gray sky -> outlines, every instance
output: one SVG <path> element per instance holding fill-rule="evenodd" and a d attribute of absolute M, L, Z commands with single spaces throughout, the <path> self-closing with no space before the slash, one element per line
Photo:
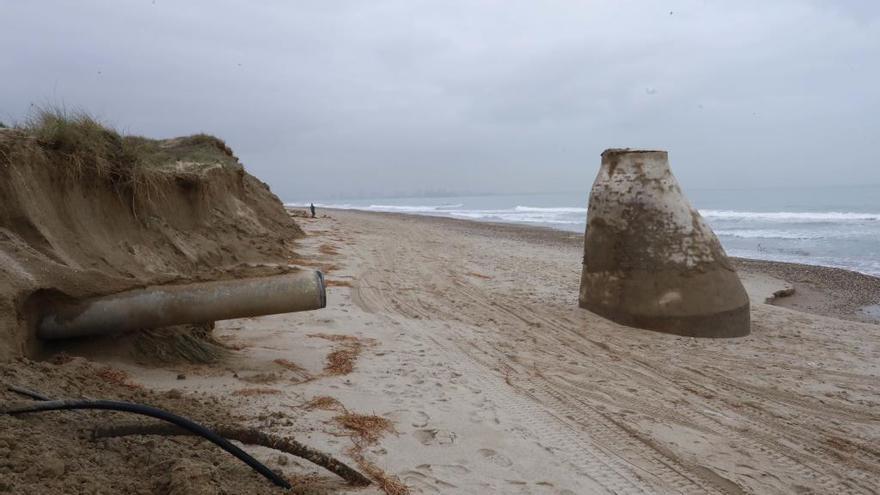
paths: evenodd
<path fill-rule="evenodd" d="M 880 162 L 873 148 L 880 134 L 880 3 L 874 0 L 519 1 L 515 0 L 265 1 L 79 1 L 0 0 L 0 121 L 16 121 L 27 114 L 31 104 L 58 104 L 85 109 L 128 133 L 165 137 L 205 131 L 226 139 L 251 172 L 268 182 L 282 199 L 296 201 L 366 194 L 435 190 L 501 192 L 587 191 L 595 175 L 601 151 L 611 146 L 669 149 L 674 171 L 686 188 L 880 183 Z"/>

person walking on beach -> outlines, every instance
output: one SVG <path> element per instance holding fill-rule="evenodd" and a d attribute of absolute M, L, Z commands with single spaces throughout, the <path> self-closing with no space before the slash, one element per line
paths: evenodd
<path fill-rule="evenodd" d="M 316 210 L 314 205 L 312 202 L 310 205 L 311 218 L 315 218 L 316 214 Z"/>

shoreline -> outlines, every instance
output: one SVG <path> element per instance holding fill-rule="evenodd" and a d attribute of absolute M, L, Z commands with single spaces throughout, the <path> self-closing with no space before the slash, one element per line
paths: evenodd
<path fill-rule="evenodd" d="M 879 234 L 877 221 L 879 213 L 868 212 L 858 208 L 832 207 L 815 212 L 810 208 L 771 208 L 725 207 L 716 204 L 714 208 L 700 208 L 701 214 L 718 236 L 729 255 L 745 258 L 800 264 L 836 267 L 880 278 L 880 262 L 873 247 Z M 395 201 L 387 204 L 375 199 L 368 207 L 366 200 L 356 200 L 351 204 L 322 203 L 321 209 L 343 211 L 348 210 L 410 214 L 490 223 L 515 224 L 583 234 L 585 228 L 586 198 L 573 199 L 560 194 L 553 194 L 553 200 L 543 199 L 531 202 L 522 197 L 503 195 L 507 198 L 501 203 L 482 200 L 478 197 L 470 198 L 464 203 L 455 203 L 452 198 L 442 205 L 433 201 L 417 202 Z M 287 202 L 288 208 L 300 208 L 301 204 Z M 509 206 L 514 205 L 535 204 L 540 206 Z"/>
<path fill-rule="evenodd" d="M 880 301 L 880 277 L 840 268 L 818 265 L 735 257 L 730 257 L 739 273 L 765 275 L 784 281 L 794 289 L 794 293 L 772 300 L 773 305 L 816 315 L 831 315 L 842 319 L 870 323 L 880 323 L 880 311 L 876 308 Z M 386 216 L 390 218 L 408 219 L 434 224 L 440 227 L 474 235 L 499 236 L 545 245 L 556 245 L 583 250 L 583 234 L 542 226 L 500 222 L 492 222 L 398 212 L 377 212 L 352 209 L 323 208 L 322 211 L 347 214 Z M 302 208 L 286 206 L 288 211 L 302 211 Z"/>

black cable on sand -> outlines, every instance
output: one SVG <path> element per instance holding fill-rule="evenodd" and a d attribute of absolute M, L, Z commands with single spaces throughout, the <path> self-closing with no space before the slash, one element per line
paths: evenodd
<path fill-rule="evenodd" d="M 77 410 L 84 409 L 107 410 L 126 412 L 147 416 L 169 422 L 205 438 L 236 457 L 278 486 L 288 489 L 292 486 L 284 479 L 244 451 L 211 430 L 193 421 L 178 415 L 150 406 L 120 401 L 100 400 L 70 399 L 72 400 L 60 400 L 42 401 L 8 406 L 0 408 L 0 412 L 11 415 L 62 410 Z"/>

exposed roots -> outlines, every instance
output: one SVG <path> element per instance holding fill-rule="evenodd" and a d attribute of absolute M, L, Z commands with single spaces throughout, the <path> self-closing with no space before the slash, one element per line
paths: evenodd
<path fill-rule="evenodd" d="M 211 325 L 181 325 L 162 329 L 140 331 L 135 337 L 134 347 L 139 357 L 160 362 L 171 363 L 183 362 L 198 364 L 210 364 L 215 363 L 228 356 L 229 350 L 211 336 Z"/>

